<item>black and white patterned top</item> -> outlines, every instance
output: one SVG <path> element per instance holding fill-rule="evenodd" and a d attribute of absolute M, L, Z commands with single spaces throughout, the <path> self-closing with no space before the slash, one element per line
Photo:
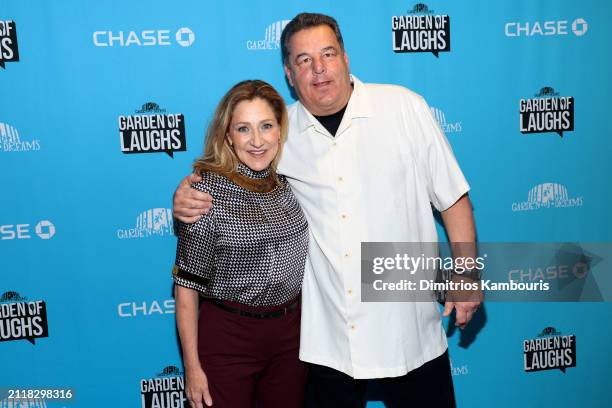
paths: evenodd
<path fill-rule="evenodd" d="M 213 172 L 204 172 L 202 181 L 192 186 L 213 196 L 213 206 L 210 212 L 191 225 L 177 222 L 178 243 L 173 277 L 176 284 L 196 290 L 204 296 L 222 300 L 228 300 L 254 306 L 280 305 L 294 298 L 300 293 L 308 245 L 308 223 L 284 176 L 278 176 L 280 184 L 268 193 L 252 192 Z M 271 170 L 256 172 L 240 163 L 237 171 L 250 178 L 267 178 Z"/>

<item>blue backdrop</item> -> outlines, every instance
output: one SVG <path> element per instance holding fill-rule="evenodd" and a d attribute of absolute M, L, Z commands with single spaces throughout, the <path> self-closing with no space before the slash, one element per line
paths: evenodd
<path fill-rule="evenodd" d="M 172 193 L 202 149 L 204 130 L 220 97 L 233 83 L 250 78 L 265 79 L 292 101 L 282 70 L 278 43 L 281 27 L 298 12 L 311 11 L 334 15 L 342 29 L 352 72 L 364 81 L 401 84 L 425 96 L 446 134 L 470 183 L 480 241 L 610 241 L 612 150 L 608 125 L 611 62 L 612 6 L 606 1 L 543 0 L 539 1 L 431 1 L 419 4 L 402 1 L 160 1 L 3 1 L 0 13 L 0 170 L 2 175 L 0 223 L 0 352 L 1 358 L 0 387 L 74 389 L 74 401 L 36 403 L 34 397 L 20 406 L 133 407 L 180 407 L 182 365 L 175 329 L 171 274 L 175 248 L 170 209 Z M 461 333 L 447 323 L 454 380 L 459 407 L 603 406 L 610 386 L 611 303 L 491 303 L 482 308 L 469 329 Z M 576 366 L 560 370 L 525 371 L 523 341 L 554 334 L 576 337 Z M 158 130 L 172 141 L 161 146 L 120 133 L 120 121 L 153 113 L 169 115 L 166 127 Z M 433 26 L 422 34 L 403 24 L 417 16 L 431 17 Z M 449 51 L 435 41 L 421 44 L 412 40 L 438 31 L 450 45 Z M 373 388 L 368 408 L 383 406 Z M 5 398 L 0 407 L 19 406 Z M 531 100 L 549 100 L 545 106 Z"/>

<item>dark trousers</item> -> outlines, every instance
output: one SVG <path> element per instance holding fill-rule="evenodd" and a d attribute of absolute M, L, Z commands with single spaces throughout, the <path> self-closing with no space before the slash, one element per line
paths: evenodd
<path fill-rule="evenodd" d="M 300 320 L 300 308 L 284 316 L 264 319 L 242 316 L 226 311 L 205 300 L 200 307 L 198 335 L 198 347 L 201 364 L 207 376 L 214 408 L 302 408 L 306 374 L 305 364 L 298 360 Z M 279 306 L 255 308 L 229 302 L 224 304 L 254 312 L 265 312 L 279 309 Z"/>
<path fill-rule="evenodd" d="M 447 351 L 442 355 L 401 377 L 375 379 L 383 394 L 383 401 L 388 408 L 455 408 L 455 402 L 450 363 Z M 328 367 L 308 363 L 309 368 L 304 408 L 364 408 L 366 404 L 366 392 L 368 380 L 356 380 L 345 374 Z"/>

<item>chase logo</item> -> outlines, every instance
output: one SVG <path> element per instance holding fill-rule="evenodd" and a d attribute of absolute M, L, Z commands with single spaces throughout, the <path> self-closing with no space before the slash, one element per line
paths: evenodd
<path fill-rule="evenodd" d="M 280 48 L 280 42 L 281 34 L 283 30 L 290 20 L 281 20 L 270 24 L 266 27 L 263 39 L 259 40 L 248 40 L 246 43 L 246 48 L 251 51 L 266 50 L 275 50 Z"/>
<path fill-rule="evenodd" d="M 590 294 L 590 292 L 584 292 L 584 283 L 579 285 L 576 281 L 585 279 L 594 266 L 601 261 L 594 256 L 589 254 L 577 246 L 566 246 L 559 249 L 554 258 L 556 261 L 539 264 L 531 264 L 526 267 L 520 267 L 511 269 L 508 273 L 508 281 L 520 282 L 557 281 L 557 289 L 566 289 L 572 294 L 574 299 L 581 299 L 583 294 Z"/>
<path fill-rule="evenodd" d="M 21 140 L 18 130 L 9 124 L 0 122 L 0 152 L 16 152 L 37 151 L 41 148 L 39 139 L 34 139 L 29 141 L 25 140 Z"/>
<path fill-rule="evenodd" d="M 516 202 L 512 204 L 512 212 L 523 211 L 528 211 L 552 208 L 566 208 L 579 207 L 583 205 L 583 197 L 570 197 L 566 187 L 557 183 L 542 183 L 532 188 L 528 194 L 528 200 L 524 202 Z"/>
<path fill-rule="evenodd" d="M 149 316 L 169 314 L 175 314 L 175 299 L 167 299 L 162 301 L 155 300 L 147 302 L 148 301 L 136 302 L 125 302 L 118 304 L 117 308 L 118 316 L 122 318 L 130 317 Z"/>
<path fill-rule="evenodd" d="M 0 67 L 5 68 L 5 62 L 15 62 L 19 61 L 19 56 L 16 25 L 14 21 L 10 20 L 0 20 Z"/>
<path fill-rule="evenodd" d="M 455 122 L 447 121 L 445 113 L 442 110 L 435 107 L 430 107 L 431 111 L 439 125 L 441 127 L 445 134 L 458 133 L 462 131 L 462 122 Z"/>
<path fill-rule="evenodd" d="M 136 219 L 134 228 L 117 229 L 117 237 L 120 239 L 147 238 L 154 236 L 165 236 L 173 234 L 173 218 L 171 209 L 163 208 L 154 208 L 142 212 Z"/>
<path fill-rule="evenodd" d="M 46 240 L 52 238 L 55 234 L 55 226 L 51 222 L 47 220 L 43 220 L 38 223 L 35 227 L 35 231 L 38 236 L 42 239 Z"/>
<path fill-rule="evenodd" d="M 167 366 L 155 378 L 141 379 L 140 383 L 141 403 L 141 408 L 155 408 L 168 407 L 177 408 L 190 407 L 186 400 L 184 388 L 185 383 L 183 374 L 177 366 Z"/>
<path fill-rule="evenodd" d="M 175 35 L 176 40 L 179 45 L 183 47 L 188 47 L 192 45 L 195 40 L 195 35 L 191 29 L 185 27 L 178 29 Z"/>
<path fill-rule="evenodd" d="M 391 20 L 392 36 L 392 50 L 397 53 L 432 52 L 437 58 L 440 52 L 449 52 L 451 40 L 450 35 L 450 16 L 443 14 L 436 14 L 423 3 L 417 3 L 406 15 L 392 16 Z"/>
<path fill-rule="evenodd" d="M 94 46 L 99 47 L 113 47 L 117 46 L 121 47 L 148 46 L 171 46 L 175 42 L 182 47 L 189 47 L 195 42 L 195 34 L 190 28 L 182 27 L 174 32 L 168 29 L 133 31 L 97 31 L 93 32 L 92 38 Z"/>
<path fill-rule="evenodd" d="M 552 20 L 541 22 L 537 21 L 533 22 L 509 22 L 504 25 L 504 32 L 506 37 L 523 37 L 546 36 L 564 36 L 569 34 L 569 20 Z M 571 30 L 575 36 L 583 36 L 588 30 L 588 23 L 582 18 L 576 18 L 571 24 Z"/>
<path fill-rule="evenodd" d="M 572 29 L 573 33 L 577 36 L 580 36 L 585 35 L 588 29 L 588 25 L 587 22 L 583 19 L 582 18 L 578 18 L 572 22 Z"/>
<path fill-rule="evenodd" d="M 32 238 L 31 228 L 30 224 L 8 224 L 6 225 L 0 225 L 0 240 L 28 239 Z M 51 221 L 43 220 L 38 222 L 34 228 L 35 233 L 41 240 L 49 240 L 55 235 L 56 231 L 54 224 Z"/>

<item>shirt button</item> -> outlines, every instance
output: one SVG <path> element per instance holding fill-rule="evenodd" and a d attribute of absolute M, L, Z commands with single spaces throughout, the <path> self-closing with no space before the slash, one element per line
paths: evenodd
<path fill-rule="evenodd" d="M 349 295 L 352 295 L 353 292 L 352 289 L 348 289 L 348 291 L 347 291 Z"/>
<path fill-rule="evenodd" d="M 339 182 L 343 181 L 343 177 L 341 175 L 339 178 L 338 176 L 338 181 L 341 181 Z"/>
<path fill-rule="evenodd" d="M 337 146 L 337 144 L 338 143 L 334 142 L 333 141 L 332 146 L 336 147 L 334 146 Z"/>
<path fill-rule="evenodd" d="M 354 329 L 355 331 L 356 327 L 355 325 L 351 325 L 350 327 L 353 331 Z"/>
<path fill-rule="evenodd" d="M 347 217 L 347 215 L 346 214 L 342 214 L 341 217 L 342 219 L 346 219 Z"/>
<path fill-rule="evenodd" d="M 344 256 L 346 258 L 350 257 L 349 256 L 349 253 L 345 253 Z"/>

